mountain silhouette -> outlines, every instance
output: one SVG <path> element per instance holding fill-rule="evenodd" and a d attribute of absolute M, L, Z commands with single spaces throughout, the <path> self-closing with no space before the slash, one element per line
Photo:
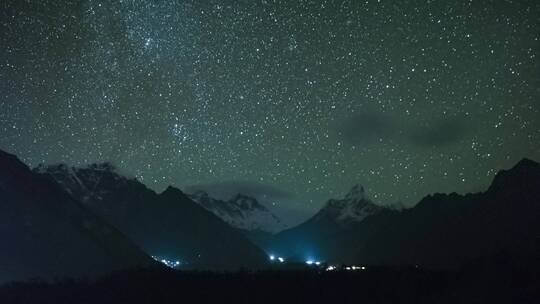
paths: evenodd
<path fill-rule="evenodd" d="M 132 239 L 148 253 L 160 259 L 179 261 L 182 269 L 234 270 L 242 268 L 260 268 L 265 266 L 267 262 L 266 254 L 248 240 L 238 231 L 193 201 L 181 191 L 173 187 L 169 187 L 162 193 L 156 193 L 135 179 L 126 178 L 118 173 L 112 165 L 106 163 L 91 165 L 85 168 L 75 168 L 64 165 L 40 166 L 35 170 L 57 182 L 81 201 L 86 206 Z"/>
<path fill-rule="evenodd" d="M 55 277 L 98 275 L 121 269 L 158 266 L 153 260 L 115 228 L 93 214 L 52 181 L 32 172 L 27 166 L 12 155 L 0 150 L 0 238 L 3 244 L 0 254 L 0 282 L 11 280 L 21 280 L 36 277 L 51 279 Z"/>
<path fill-rule="evenodd" d="M 454 193 L 429 195 L 423 199 L 413 208 L 398 211 L 390 209 L 382 209 L 358 221 L 353 221 L 346 225 L 335 225 L 333 221 L 317 221 L 324 209 L 305 223 L 277 235 L 272 244 L 278 250 L 283 250 L 287 254 L 308 256 L 312 255 L 332 263 L 350 263 L 366 265 L 415 265 L 432 268 L 458 268 L 469 261 L 503 252 L 512 252 L 517 248 L 535 251 L 519 253 L 530 257 L 539 256 L 540 228 L 540 164 L 525 158 L 509 170 L 500 171 L 495 177 L 490 187 L 485 192 L 463 195 Z"/>

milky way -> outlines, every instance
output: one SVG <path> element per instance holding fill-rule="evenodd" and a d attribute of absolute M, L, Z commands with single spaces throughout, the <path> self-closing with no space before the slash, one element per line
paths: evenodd
<path fill-rule="evenodd" d="M 17 154 L 30 165 L 64 162 L 76 165 L 107 161 L 159 191 L 170 184 L 183 188 L 194 185 L 244 187 L 266 194 L 279 210 L 295 213 L 310 213 L 330 197 L 341 197 L 353 184 L 362 183 L 375 202 L 413 204 L 429 192 L 467 192 L 485 189 L 498 169 L 509 167 L 523 156 L 540 160 L 540 1 L 293 1 L 34 1 L 6 0 L 0 4 L 1 27 L 0 38 L 0 148 Z"/>

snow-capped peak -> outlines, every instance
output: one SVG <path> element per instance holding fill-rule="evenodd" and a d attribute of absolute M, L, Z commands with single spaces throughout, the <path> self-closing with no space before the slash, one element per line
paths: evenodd
<path fill-rule="evenodd" d="M 236 204 L 238 207 L 244 210 L 254 210 L 258 209 L 267 212 L 269 212 L 269 210 L 258 202 L 255 198 L 241 194 L 237 194 L 237 195 L 230 199 L 229 202 Z"/>
<path fill-rule="evenodd" d="M 93 198 L 100 200 L 107 191 L 102 187 L 98 187 L 98 185 L 105 183 L 112 187 L 117 183 L 124 183 L 128 180 L 116 173 L 116 169 L 111 163 L 102 163 L 98 164 L 92 164 L 82 168 L 73 167 L 65 164 L 47 165 L 39 165 L 33 170 L 41 174 L 50 176 L 69 193 L 84 203 Z M 95 190 L 99 188 L 101 190 Z"/>
<path fill-rule="evenodd" d="M 190 195 L 190 198 L 199 204 L 203 207 L 234 227 L 250 231 L 259 230 L 269 232 L 276 232 L 285 228 L 285 226 L 280 219 L 264 206 L 258 202 L 255 198 L 245 195 L 239 194 L 226 201 L 213 198 L 203 191 L 197 191 Z"/>
<path fill-rule="evenodd" d="M 36 172 L 40 174 L 44 174 L 49 175 L 54 179 L 69 193 L 73 195 L 75 194 L 74 191 L 79 192 L 86 192 L 87 190 L 86 186 L 80 179 L 78 175 L 77 168 L 68 165 L 63 163 L 52 165 L 47 166 L 42 164 L 38 165 L 34 170 Z"/>
<path fill-rule="evenodd" d="M 366 198 L 366 196 L 365 191 L 363 186 L 359 184 L 354 185 L 352 188 L 349 192 L 344 198 L 344 199 L 349 200 L 365 200 Z"/>
<path fill-rule="evenodd" d="M 382 208 L 376 205 L 370 200 L 368 199 L 363 186 L 359 185 L 355 185 L 343 199 L 333 199 L 329 200 L 316 216 L 316 218 L 326 218 L 338 222 L 342 222 L 361 221 L 367 217 L 380 211 Z"/>

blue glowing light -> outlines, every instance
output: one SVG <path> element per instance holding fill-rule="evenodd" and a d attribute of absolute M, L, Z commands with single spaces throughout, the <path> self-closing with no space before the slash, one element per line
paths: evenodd
<path fill-rule="evenodd" d="M 181 262 L 177 260 L 172 261 L 172 260 L 165 259 L 154 256 L 152 256 L 153 259 L 162 263 L 168 267 L 172 268 L 176 268 L 180 266 L 181 264 Z"/>

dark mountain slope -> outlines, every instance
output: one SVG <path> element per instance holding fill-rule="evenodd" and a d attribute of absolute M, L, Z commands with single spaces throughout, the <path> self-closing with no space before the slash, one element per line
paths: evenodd
<path fill-rule="evenodd" d="M 534 246 L 540 239 L 540 165 L 530 160 L 522 160 L 512 169 L 498 173 L 489 189 L 483 193 L 463 195 L 453 194 L 438 194 L 424 198 L 416 207 L 399 213 L 385 212 L 360 223 L 343 235 L 341 242 L 349 244 L 350 252 L 356 252 L 355 261 L 373 264 L 418 264 L 431 267 L 456 267 L 469 260 L 491 255 L 514 248 L 538 248 Z"/>
<path fill-rule="evenodd" d="M 58 276 L 74 276 L 102 274 L 115 270 L 128 268 L 156 266 L 154 261 L 117 230 L 97 217 L 75 200 L 54 182 L 35 174 L 13 155 L 0 151 L 0 238 L 3 244 L 0 253 L 0 282 L 27 279 L 33 277 L 52 278 Z"/>
<path fill-rule="evenodd" d="M 136 180 L 126 178 L 117 173 L 110 164 L 92 165 L 86 168 L 73 168 L 63 165 L 36 168 L 39 172 L 54 179 L 68 191 L 80 199 L 83 203 L 131 238 L 148 253 L 159 258 L 181 261 L 183 268 L 222 270 L 234 270 L 242 267 L 255 268 L 266 267 L 267 256 L 241 234 L 213 214 L 197 204 L 178 189 L 170 187 L 161 194 L 157 194 Z"/>

